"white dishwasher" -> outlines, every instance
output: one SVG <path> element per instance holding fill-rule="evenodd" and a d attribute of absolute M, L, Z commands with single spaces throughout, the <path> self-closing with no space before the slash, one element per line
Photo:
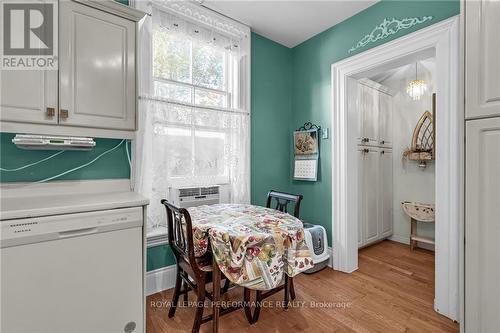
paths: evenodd
<path fill-rule="evenodd" d="M 144 332 L 143 311 L 143 207 L 133 207 L 90 212 L 1 221 L 0 265 L 1 269 L 1 304 L 0 333 L 20 332 L 60 333 L 80 332 L 84 333 Z"/>

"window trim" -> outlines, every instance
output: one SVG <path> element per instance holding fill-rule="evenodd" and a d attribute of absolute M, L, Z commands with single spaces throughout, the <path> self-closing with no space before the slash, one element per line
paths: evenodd
<path fill-rule="evenodd" d="M 192 90 L 191 95 L 191 103 L 189 103 L 195 107 L 202 106 L 209 106 L 214 107 L 231 109 L 231 101 L 232 95 L 230 91 L 226 91 L 212 88 L 208 88 L 203 86 L 193 84 L 164 78 L 153 76 L 153 87 L 155 82 L 159 82 L 172 85 L 176 85 L 188 88 Z M 195 102 L 196 94 L 196 90 L 201 91 L 213 92 L 224 96 L 226 106 L 219 106 L 204 104 L 196 104 Z M 186 103 L 178 100 L 172 99 L 172 100 L 177 102 Z M 154 94 L 154 96 L 161 97 Z"/>

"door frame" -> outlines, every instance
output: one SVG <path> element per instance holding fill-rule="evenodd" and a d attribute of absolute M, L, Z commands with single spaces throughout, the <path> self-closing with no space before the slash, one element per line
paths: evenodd
<path fill-rule="evenodd" d="M 460 229 L 463 222 L 462 204 L 463 188 L 463 134 L 464 120 L 463 107 L 461 103 L 459 53 L 459 16 L 455 16 L 338 62 L 331 65 L 332 95 L 332 155 L 333 159 L 332 174 L 332 232 L 333 244 L 332 251 L 333 269 L 349 273 L 358 269 L 358 242 L 357 223 L 348 223 L 357 220 L 357 162 L 352 138 L 356 136 L 353 112 L 349 112 L 350 105 L 347 92 L 347 87 L 351 78 L 378 68 L 402 61 L 417 54 L 433 53 L 436 59 L 437 79 L 436 151 L 439 157 L 436 161 L 436 219 L 435 234 L 436 240 L 435 251 L 435 293 L 434 310 L 454 320 L 458 320 L 460 311 L 459 293 L 459 260 L 461 247 L 459 240 Z M 453 109 L 456 115 L 450 115 Z"/>

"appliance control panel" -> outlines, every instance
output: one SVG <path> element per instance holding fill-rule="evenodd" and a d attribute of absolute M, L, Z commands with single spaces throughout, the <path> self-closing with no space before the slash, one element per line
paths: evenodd
<path fill-rule="evenodd" d="M 7 220 L 1 221 L 1 248 L 37 242 L 88 235 L 96 233 L 143 226 L 143 211 L 142 207 L 132 207 L 130 208 L 113 209 L 109 210 L 57 215 L 22 219 Z"/>

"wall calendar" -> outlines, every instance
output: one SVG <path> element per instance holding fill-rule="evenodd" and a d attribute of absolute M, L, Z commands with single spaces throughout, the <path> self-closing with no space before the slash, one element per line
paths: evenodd
<path fill-rule="evenodd" d="M 306 123 L 303 127 L 293 133 L 294 154 L 295 158 L 294 161 L 294 180 L 317 181 L 319 150 L 319 132 L 320 128 L 310 123 Z"/>

